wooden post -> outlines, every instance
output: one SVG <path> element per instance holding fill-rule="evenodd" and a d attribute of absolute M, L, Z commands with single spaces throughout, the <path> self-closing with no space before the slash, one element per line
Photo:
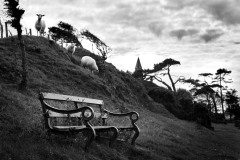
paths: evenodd
<path fill-rule="evenodd" d="M 3 26 L 1 22 L 0 23 L 1 34 L 1 38 L 3 38 Z"/>
<path fill-rule="evenodd" d="M 8 36 L 8 25 L 7 27 L 8 22 L 5 22 L 5 27 L 6 35 L 6 39 Z"/>

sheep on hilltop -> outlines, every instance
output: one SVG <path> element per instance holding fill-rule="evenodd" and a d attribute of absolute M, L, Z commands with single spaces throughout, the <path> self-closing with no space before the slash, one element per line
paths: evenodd
<path fill-rule="evenodd" d="M 40 34 L 40 36 L 44 35 L 44 32 L 46 25 L 44 20 L 42 20 L 42 17 L 46 15 L 38 14 L 37 13 L 38 19 L 35 24 L 35 27 L 37 31 L 37 37 L 38 35 L 38 31 Z"/>

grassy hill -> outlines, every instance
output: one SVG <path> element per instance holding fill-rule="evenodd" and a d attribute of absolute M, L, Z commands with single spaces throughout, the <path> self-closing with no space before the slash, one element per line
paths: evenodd
<path fill-rule="evenodd" d="M 104 160 L 112 159 L 123 160 L 137 159 L 141 160 L 151 159 L 155 160 L 164 159 L 182 160 L 189 159 L 210 159 L 215 155 L 219 154 L 216 144 L 218 140 L 215 137 L 213 132 L 209 130 L 196 125 L 195 123 L 183 121 L 176 118 L 165 109 L 164 105 L 153 101 L 149 96 L 146 86 L 143 82 L 134 78 L 130 75 L 124 72 L 118 70 L 111 64 L 107 62 L 105 74 L 93 74 L 88 70 L 81 67 L 73 63 L 64 49 L 42 37 L 24 37 L 27 55 L 28 74 L 29 78 L 27 91 L 21 91 L 17 89 L 21 79 L 21 54 L 16 37 L 0 39 L 0 155 L 1 159 L 32 160 L 45 160 L 50 159 L 73 160 L 77 159 Z M 117 143 L 113 148 L 109 148 L 106 142 L 94 142 L 91 146 L 89 153 L 84 153 L 82 144 L 70 140 L 57 138 L 49 142 L 42 124 L 42 113 L 38 95 L 40 91 L 58 93 L 100 99 L 104 100 L 105 106 L 109 110 L 117 112 L 123 112 L 134 110 L 140 114 L 140 118 L 138 124 L 141 130 L 140 136 L 136 142 L 136 148 L 126 143 Z M 77 49 L 75 55 L 75 59 L 88 55 L 95 56 L 86 49 Z"/>

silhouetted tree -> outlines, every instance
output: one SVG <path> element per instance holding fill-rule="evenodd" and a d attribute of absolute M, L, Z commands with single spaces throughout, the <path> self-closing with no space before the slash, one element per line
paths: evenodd
<path fill-rule="evenodd" d="M 239 110 L 236 108 L 239 108 L 239 104 L 237 103 L 239 103 L 239 99 L 237 95 L 236 96 L 237 91 L 235 90 L 231 90 L 233 91 L 227 91 L 226 94 L 226 104 L 228 105 L 228 109 L 230 117 L 230 121 L 232 119 L 232 115 L 236 116 L 234 115 L 238 114 L 240 113 L 235 113 Z"/>
<path fill-rule="evenodd" d="M 216 76 L 215 79 L 219 82 L 220 94 L 221 104 L 223 116 L 225 118 L 224 108 L 223 103 L 224 102 L 223 95 L 222 91 L 223 89 L 222 83 L 224 82 L 226 83 L 230 83 L 230 81 L 227 81 L 225 78 L 225 76 L 230 74 L 232 72 L 224 68 L 219 68 L 221 69 L 218 69 L 216 73 L 215 72 Z"/>
<path fill-rule="evenodd" d="M 108 46 L 101 40 L 96 36 L 87 30 L 83 30 L 81 33 L 81 35 L 87 38 L 88 40 L 96 45 L 96 47 L 100 53 L 101 58 L 102 56 L 103 61 L 106 61 L 108 57 L 109 52 L 111 52 L 111 48 Z"/>
<path fill-rule="evenodd" d="M 184 79 L 184 77 L 180 77 L 174 82 L 172 78 L 172 76 L 170 72 L 170 67 L 176 65 L 180 65 L 180 62 L 170 58 L 169 59 L 165 59 L 163 62 L 156 64 L 154 64 L 154 68 L 152 69 L 150 69 L 144 70 L 144 76 L 145 80 L 152 80 L 154 79 L 160 82 L 168 88 L 169 90 L 174 91 L 175 94 L 176 92 L 176 86 L 175 88 L 176 83 Z M 171 83 L 171 86 L 169 85 L 160 78 L 159 75 L 166 76 L 164 75 L 168 75 L 168 77 Z"/>
<path fill-rule="evenodd" d="M 20 46 L 22 55 L 22 80 L 19 86 L 21 90 L 22 89 L 26 89 L 27 85 L 27 76 L 28 78 L 27 65 L 26 58 L 25 45 L 22 36 L 22 26 L 20 22 L 21 19 L 23 14 L 24 14 L 25 10 L 21 9 L 20 9 L 18 5 L 19 5 L 18 1 L 12 0 L 4 0 L 4 4 L 6 8 L 4 9 L 7 9 L 6 13 L 8 14 L 6 15 L 12 19 L 9 21 L 12 27 L 16 29 L 18 34 L 18 38 L 20 42 Z"/>
<path fill-rule="evenodd" d="M 206 99 L 204 98 L 206 98 L 208 109 L 211 110 L 211 103 L 212 101 L 215 111 L 215 113 L 217 113 L 216 96 L 217 94 L 214 88 L 219 87 L 219 85 L 211 84 L 208 83 L 205 79 L 207 76 L 211 76 L 213 74 L 207 73 L 203 73 L 198 75 L 203 76 L 204 76 L 204 82 L 202 84 L 200 80 L 196 79 L 186 79 L 181 82 L 192 84 L 191 85 L 193 86 L 191 90 L 190 90 L 193 95 L 199 99 L 200 98 Z"/>
<path fill-rule="evenodd" d="M 60 41 L 66 43 L 74 43 L 77 45 L 75 46 L 80 46 L 82 49 L 82 45 L 81 43 L 78 39 L 78 36 L 76 34 L 76 29 L 71 25 L 67 23 L 61 21 L 58 23 L 58 27 L 51 27 L 49 28 L 49 32 L 53 40 L 58 41 Z"/>

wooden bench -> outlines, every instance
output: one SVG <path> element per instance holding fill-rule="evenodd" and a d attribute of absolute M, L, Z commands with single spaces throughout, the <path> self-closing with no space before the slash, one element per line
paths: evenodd
<path fill-rule="evenodd" d="M 49 93 L 40 93 L 40 99 L 45 117 L 45 125 L 49 132 L 50 133 L 60 133 L 60 134 L 67 132 L 77 129 L 79 127 L 67 126 L 65 125 L 59 130 L 60 127 L 52 126 L 49 123 L 49 117 L 55 117 L 51 114 L 47 114 L 49 113 L 45 110 L 51 110 L 50 105 L 45 102 L 47 100 L 66 102 L 60 105 L 70 106 L 65 104 L 66 103 L 73 103 L 71 107 L 75 109 L 70 112 L 81 110 L 82 114 L 78 114 L 78 118 L 80 121 L 80 125 L 84 119 L 85 128 L 89 128 L 93 130 L 92 131 L 93 137 L 86 144 L 85 150 L 88 148 L 93 139 L 98 138 L 104 137 L 109 139 L 109 146 L 111 146 L 115 140 L 122 140 L 126 141 L 131 140 L 130 144 L 134 145 L 136 140 L 139 135 L 139 127 L 135 124 L 138 120 L 139 116 L 137 112 L 117 113 L 111 112 L 104 108 L 103 109 L 104 104 L 103 100 L 94 99 L 82 97 L 72 96 L 59 94 Z M 86 116 L 88 112 L 90 115 L 86 117 L 81 117 L 85 114 Z M 76 132 L 81 132 L 81 130 L 77 130 Z M 76 114 L 71 115 L 76 117 Z M 94 116 L 91 115 L 93 111 Z M 67 115 L 69 117 L 68 112 L 65 116 Z M 56 112 L 56 109 L 53 111 Z"/>
<path fill-rule="evenodd" d="M 87 151 L 90 145 L 95 138 L 96 136 L 95 130 L 93 129 L 89 123 L 89 120 L 93 118 L 94 114 L 92 108 L 89 107 L 73 108 L 70 107 L 66 108 L 66 104 L 70 102 L 73 102 L 76 106 L 78 102 L 66 97 L 58 96 L 46 93 L 40 93 L 39 95 L 39 99 L 41 103 L 43 114 L 45 125 L 45 127 L 49 136 L 52 134 L 69 136 L 70 135 L 76 135 L 81 132 L 86 134 L 84 135 L 88 135 L 84 150 Z M 62 101 L 66 101 L 67 103 L 63 103 Z"/>

